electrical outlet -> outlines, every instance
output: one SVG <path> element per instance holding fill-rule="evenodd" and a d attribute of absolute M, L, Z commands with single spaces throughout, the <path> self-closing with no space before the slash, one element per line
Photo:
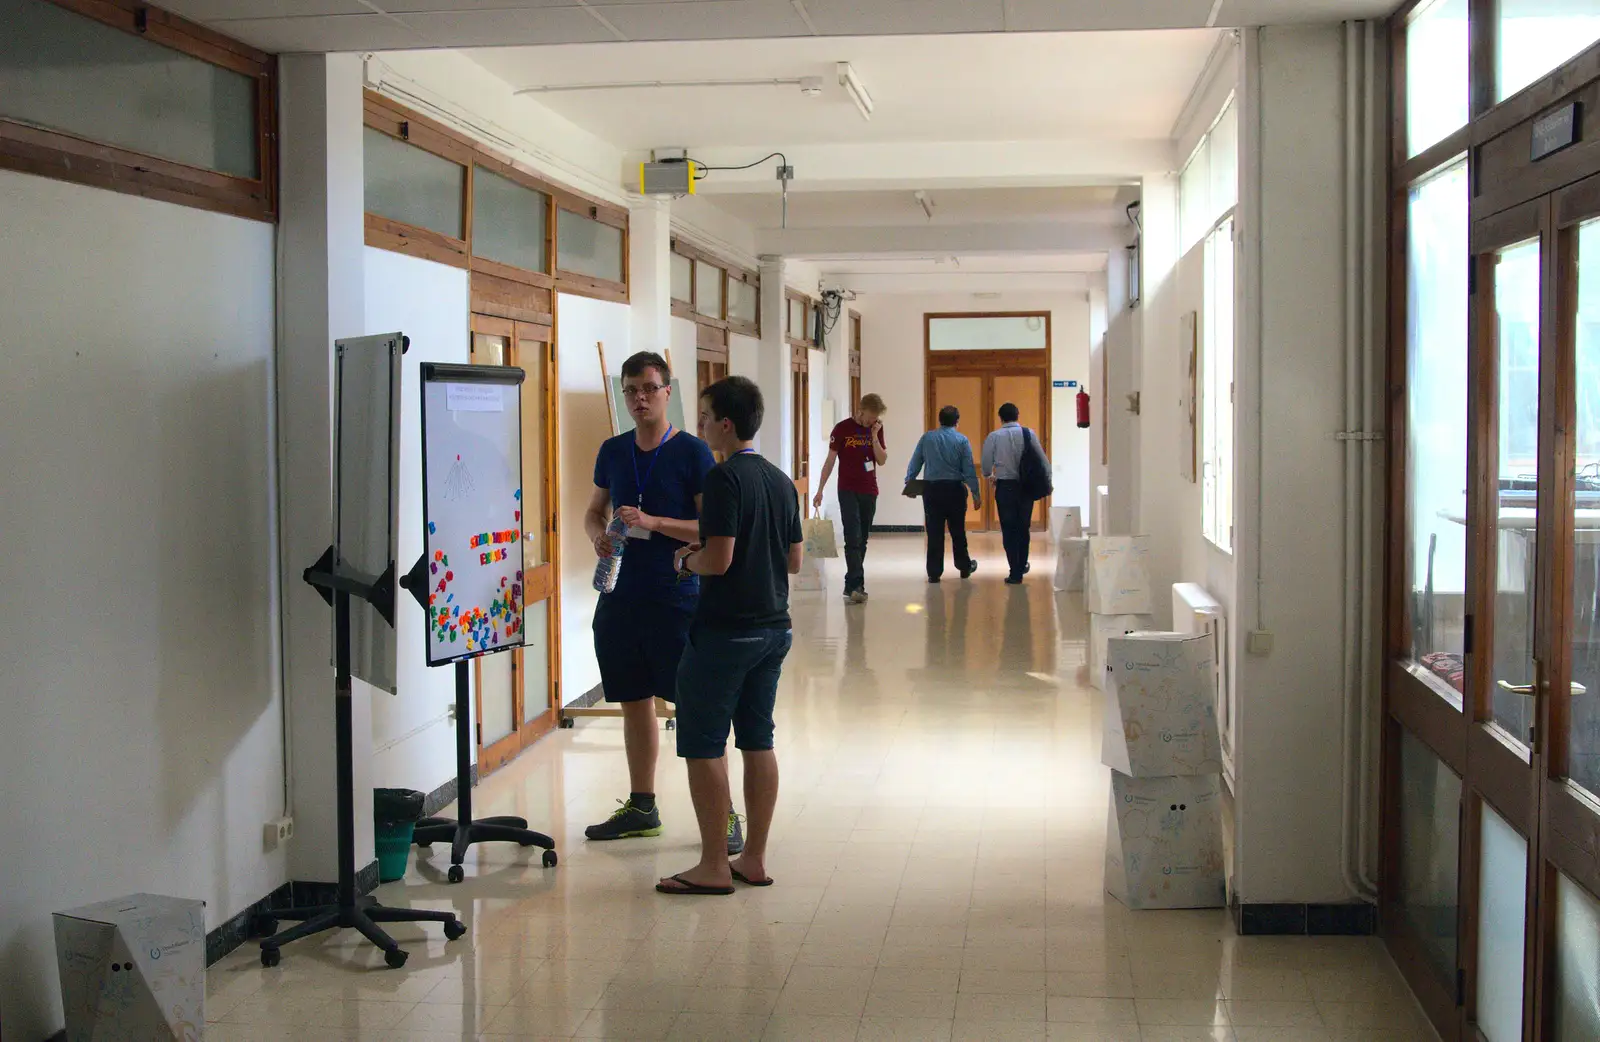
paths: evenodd
<path fill-rule="evenodd" d="M 457 707 L 453 701 L 447 705 L 447 718 L 450 723 L 455 723 L 457 719 Z"/>
<path fill-rule="evenodd" d="M 292 817 L 285 816 L 271 821 L 265 824 L 263 833 L 264 845 L 267 850 L 275 849 L 278 845 L 291 839 L 294 833 L 294 823 Z"/>
<path fill-rule="evenodd" d="M 1247 639 L 1247 650 L 1250 654 L 1258 656 L 1268 656 L 1273 652 L 1274 636 L 1272 632 L 1263 630 L 1256 630 L 1249 633 Z"/>

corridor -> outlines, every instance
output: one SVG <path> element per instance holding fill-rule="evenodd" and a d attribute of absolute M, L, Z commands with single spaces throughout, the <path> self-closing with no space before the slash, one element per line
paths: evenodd
<path fill-rule="evenodd" d="M 553 733 L 479 787 L 478 813 L 520 813 L 557 838 L 562 863 L 551 871 L 515 848 L 475 847 L 463 885 L 444 884 L 445 849 L 414 858 L 407 881 L 379 889 L 381 900 L 456 909 L 472 930 L 449 946 L 433 931 L 396 931 L 413 956 L 404 974 L 383 970 L 381 954 L 346 931 L 287 950 L 281 967 L 263 971 L 250 944 L 211 968 L 207 1038 L 219 1042 L 600 1038 L 647 1040 L 1069 1040 L 1073 1042 L 1424 1042 L 1434 1038 L 1377 938 L 1236 937 L 1224 911 L 1129 913 L 1102 891 L 1107 771 L 1099 764 L 1099 696 L 1084 679 L 1084 618 L 1079 595 L 1054 594 L 1042 545 L 1027 585 L 1007 588 L 998 538 L 979 537 L 981 569 L 971 583 L 926 584 L 919 535 L 875 536 L 868 562 L 868 604 L 840 603 L 838 562 L 830 562 L 827 591 L 795 594 L 796 641 L 780 693 L 778 745 L 783 781 L 769 865 L 777 885 L 724 898 L 671 898 L 652 893 L 652 882 L 692 861 L 696 841 L 682 765 L 665 754 L 659 775 L 666 834 L 659 839 L 585 845 L 581 828 L 605 815 L 620 792 L 621 726 L 606 719 Z"/>

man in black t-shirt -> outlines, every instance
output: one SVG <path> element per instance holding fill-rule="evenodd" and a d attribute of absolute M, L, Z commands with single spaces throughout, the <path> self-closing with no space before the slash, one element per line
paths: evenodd
<path fill-rule="evenodd" d="M 771 885 L 764 858 L 778 790 L 773 714 L 782 664 L 792 644 L 788 576 L 799 571 L 803 544 L 798 497 L 792 481 L 750 447 L 764 415 L 761 393 L 752 381 L 733 376 L 708 387 L 700 398 L 700 436 L 727 460 L 705 476 L 698 541 L 676 553 L 680 576 L 702 576 L 701 595 L 677 676 L 677 751 L 687 762 L 690 789 L 701 833 L 701 861 L 691 869 L 659 881 L 656 889 L 667 894 L 732 894 L 735 879 L 753 886 Z M 743 855 L 730 863 L 725 839 L 730 798 L 725 744 L 731 726 L 743 758 L 748 827 Z"/>

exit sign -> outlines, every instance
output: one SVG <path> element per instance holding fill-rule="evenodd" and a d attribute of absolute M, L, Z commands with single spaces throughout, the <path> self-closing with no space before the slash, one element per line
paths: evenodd
<path fill-rule="evenodd" d="M 1055 380 L 1052 387 L 1058 389 L 1067 388 L 1074 388 L 1078 386 L 1077 380 Z"/>

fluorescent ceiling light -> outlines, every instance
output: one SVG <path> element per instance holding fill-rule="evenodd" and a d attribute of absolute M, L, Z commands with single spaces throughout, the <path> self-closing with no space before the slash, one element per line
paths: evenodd
<path fill-rule="evenodd" d="M 606 82 L 537 85 L 513 90 L 514 95 L 545 94 L 594 91 L 693 88 L 712 88 L 778 86 L 798 86 L 804 96 L 820 96 L 823 78 L 815 76 L 795 78 L 780 78 L 666 81 L 662 80 Z"/>
<path fill-rule="evenodd" d="M 864 120 L 871 120 L 874 105 L 871 96 L 849 62 L 839 62 L 836 67 L 840 86 L 844 88 Z"/>

